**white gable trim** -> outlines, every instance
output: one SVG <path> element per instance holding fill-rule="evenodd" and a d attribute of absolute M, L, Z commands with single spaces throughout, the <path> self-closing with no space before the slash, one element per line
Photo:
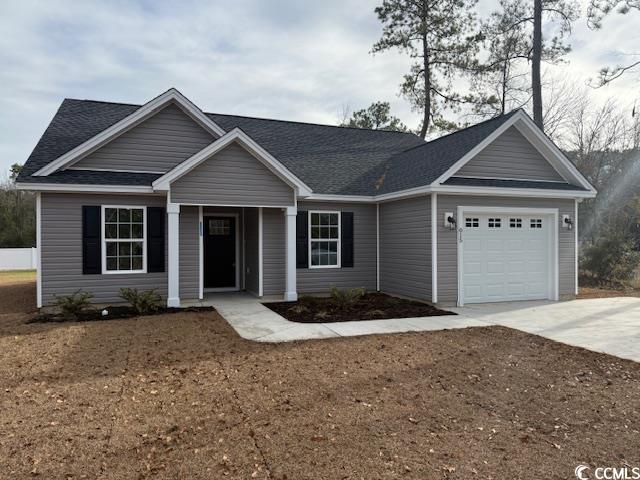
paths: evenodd
<path fill-rule="evenodd" d="M 224 135 L 225 131 L 208 117 L 195 105 L 174 88 L 172 88 L 139 108 L 135 112 L 66 153 L 56 159 L 33 174 L 35 176 L 46 176 L 72 164 L 91 152 L 106 144 L 136 125 L 151 117 L 160 110 L 171 103 L 175 103 L 191 118 L 209 132 L 218 136 Z"/>
<path fill-rule="evenodd" d="M 178 165 L 161 177 L 154 181 L 152 185 L 154 190 L 170 191 L 170 184 L 189 172 L 203 162 L 229 145 L 234 142 L 239 144 L 253 156 L 262 163 L 273 173 L 286 183 L 296 190 L 298 197 L 305 197 L 310 195 L 313 190 L 292 173 L 282 164 L 239 128 L 236 127 L 202 150 Z"/>
<path fill-rule="evenodd" d="M 595 194 L 596 190 L 559 149 L 537 126 L 529 116 L 523 111 L 519 110 L 503 124 L 454 164 L 443 174 L 434 181 L 431 186 L 440 186 L 445 182 L 508 129 L 513 126 L 527 139 L 563 178 L 576 181 L 582 187 Z"/>

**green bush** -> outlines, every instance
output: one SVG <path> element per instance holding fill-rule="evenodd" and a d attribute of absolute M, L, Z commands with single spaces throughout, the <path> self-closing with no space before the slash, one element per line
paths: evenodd
<path fill-rule="evenodd" d="M 134 288 L 120 288 L 120 297 L 129 303 L 139 315 L 145 315 L 153 313 L 160 309 L 162 306 L 162 299 L 155 289 L 141 292 Z"/>
<path fill-rule="evenodd" d="M 634 277 L 636 269 L 640 266 L 640 253 L 634 250 L 632 242 L 620 236 L 604 237 L 583 249 L 583 254 L 581 264 L 582 268 L 588 272 L 598 284 L 615 287 L 623 287 L 628 286 Z"/>
<path fill-rule="evenodd" d="M 91 306 L 89 300 L 94 296 L 90 293 L 80 291 L 82 290 L 78 290 L 71 295 L 63 296 L 54 296 L 55 300 L 55 305 L 65 319 L 70 319 L 75 320 L 81 312 L 90 308 Z"/>
<path fill-rule="evenodd" d="M 332 286 L 330 290 L 330 296 L 333 302 L 337 307 L 341 308 L 345 308 L 354 304 L 367 293 L 365 288 L 357 288 L 341 290 L 334 286 Z"/>

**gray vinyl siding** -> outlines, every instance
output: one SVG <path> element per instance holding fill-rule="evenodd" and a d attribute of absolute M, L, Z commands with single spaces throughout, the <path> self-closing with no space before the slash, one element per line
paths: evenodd
<path fill-rule="evenodd" d="M 380 204 L 380 288 L 383 292 L 406 296 L 430 301 L 432 297 L 431 272 L 431 198 L 422 196 L 403 200 Z"/>
<path fill-rule="evenodd" d="M 73 166 L 74 168 L 124 170 L 148 172 L 166 172 L 193 155 L 214 141 L 217 138 L 205 130 L 175 105 L 171 104 L 110 142 L 91 153 Z"/>
<path fill-rule="evenodd" d="M 179 225 L 179 264 L 180 268 L 179 281 L 179 290 L 181 300 L 199 298 L 199 211 L 198 207 L 186 206 L 182 206 L 180 210 Z"/>
<path fill-rule="evenodd" d="M 294 190 L 275 175 L 258 160 L 239 145 L 233 144 L 214 155 L 174 182 L 171 186 L 171 201 L 178 203 L 249 206 L 294 206 Z"/>
<path fill-rule="evenodd" d="M 376 291 L 376 206 L 368 204 L 347 203 L 305 202 L 298 202 L 298 211 L 323 210 L 353 212 L 354 224 L 354 266 L 343 268 L 319 269 L 297 269 L 297 287 L 298 293 L 327 293 L 332 285 L 342 289 L 363 287 L 370 291 Z"/>
<path fill-rule="evenodd" d="M 254 208 L 249 208 L 245 210 L 245 234 L 244 238 L 245 244 L 245 254 L 246 258 L 245 267 L 245 286 L 246 290 L 257 295 L 259 292 L 259 238 L 258 215 L 258 209 Z"/>
<path fill-rule="evenodd" d="M 79 289 L 93 294 L 92 303 L 119 303 L 123 301 L 119 296 L 119 289 L 123 287 L 133 287 L 143 290 L 156 289 L 165 299 L 167 292 L 167 271 L 160 273 L 134 274 L 101 274 L 83 275 L 82 270 L 82 207 L 86 205 L 121 205 L 166 207 L 166 198 L 158 196 L 77 194 L 73 193 L 41 193 L 42 273 L 42 293 L 44 306 L 53 304 L 55 300 L 54 295 L 68 295 Z"/>
<path fill-rule="evenodd" d="M 522 134 L 516 128 L 512 126 L 485 148 L 475 157 L 456 172 L 455 176 L 479 177 L 484 178 L 502 178 L 553 181 L 565 181 L 561 176 Z"/>
<path fill-rule="evenodd" d="M 263 208 L 263 295 L 280 295 L 284 293 L 286 285 L 286 276 L 285 259 L 286 255 L 285 234 L 285 217 L 283 211 L 279 209 Z"/>
<path fill-rule="evenodd" d="M 564 213 L 575 217 L 575 204 L 573 199 L 553 199 L 498 197 L 486 197 L 452 196 L 438 195 L 437 200 L 438 219 L 443 218 L 445 212 L 453 212 L 456 216 L 458 206 L 518 207 L 523 208 L 559 208 L 559 223 Z M 453 303 L 457 302 L 457 232 L 444 227 L 443 222 L 438 220 L 438 302 Z M 575 230 L 570 230 L 563 228 L 559 225 L 559 293 L 561 297 L 572 297 L 575 293 Z"/>

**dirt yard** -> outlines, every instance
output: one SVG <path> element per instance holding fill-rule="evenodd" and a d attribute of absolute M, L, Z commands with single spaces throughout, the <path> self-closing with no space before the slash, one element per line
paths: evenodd
<path fill-rule="evenodd" d="M 556 343 L 505 328 L 484 328 L 426 333 L 347 338 L 274 345 L 242 341 L 216 313 L 192 313 L 100 322 L 25 325 L 26 313 L 2 313 L 0 323 L 0 478 L 81 478 L 252 479 L 509 479 L 524 478 L 569 479 L 578 463 L 596 466 L 640 466 L 640 365 Z M 0 288 L 0 302 L 7 300 L 6 285 Z"/>
<path fill-rule="evenodd" d="M 35 271 L 29 270 L 27 271 L 0 271 L 0 315 L 4 314 L 26 312 L 32 311 L 36 309 L 36 285 L 35 281 L 36 275 Z"/>
<path fill-rule="evenodd" d="M 592 287 L 581 287 L 579 292 L 578 299 L 600 298 L 623 297 L 640 297 L 640 290 L 636 289 L 620 290 L 607 289 Z"/>

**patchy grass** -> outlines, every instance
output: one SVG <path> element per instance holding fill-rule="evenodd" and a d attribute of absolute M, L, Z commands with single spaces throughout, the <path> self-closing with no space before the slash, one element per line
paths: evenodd
<path fill-rule="evenodd" d="M 4 270 L 0 272 L 0 285 L 4 285 L 12 283 L 35 282 L 36 278 L 36 270 Z"/>
<path fill-rule="evenodd" d="M 623 290 L 610 289 L 595 287 L 580 287 L 578 296 L 575 298 L 580 299 L 602 298 L 623 297 L 640 297 L 640 289 L 634 288 Z"/>
<path fill-rule="evenodd" d="M 335 339 L 284 344 L 262 344 L 241 340 L 215 312 L 196 312 L 101 322 L 24 325 L 29 314 L 0 314 L 0 472 L 6 478 L 48 478 L 331 479 L 437 479 L 570 478 L 579 463 L 602 466 L 640 465 L 640 364 L 579 349 L 500 327 Z"/>

